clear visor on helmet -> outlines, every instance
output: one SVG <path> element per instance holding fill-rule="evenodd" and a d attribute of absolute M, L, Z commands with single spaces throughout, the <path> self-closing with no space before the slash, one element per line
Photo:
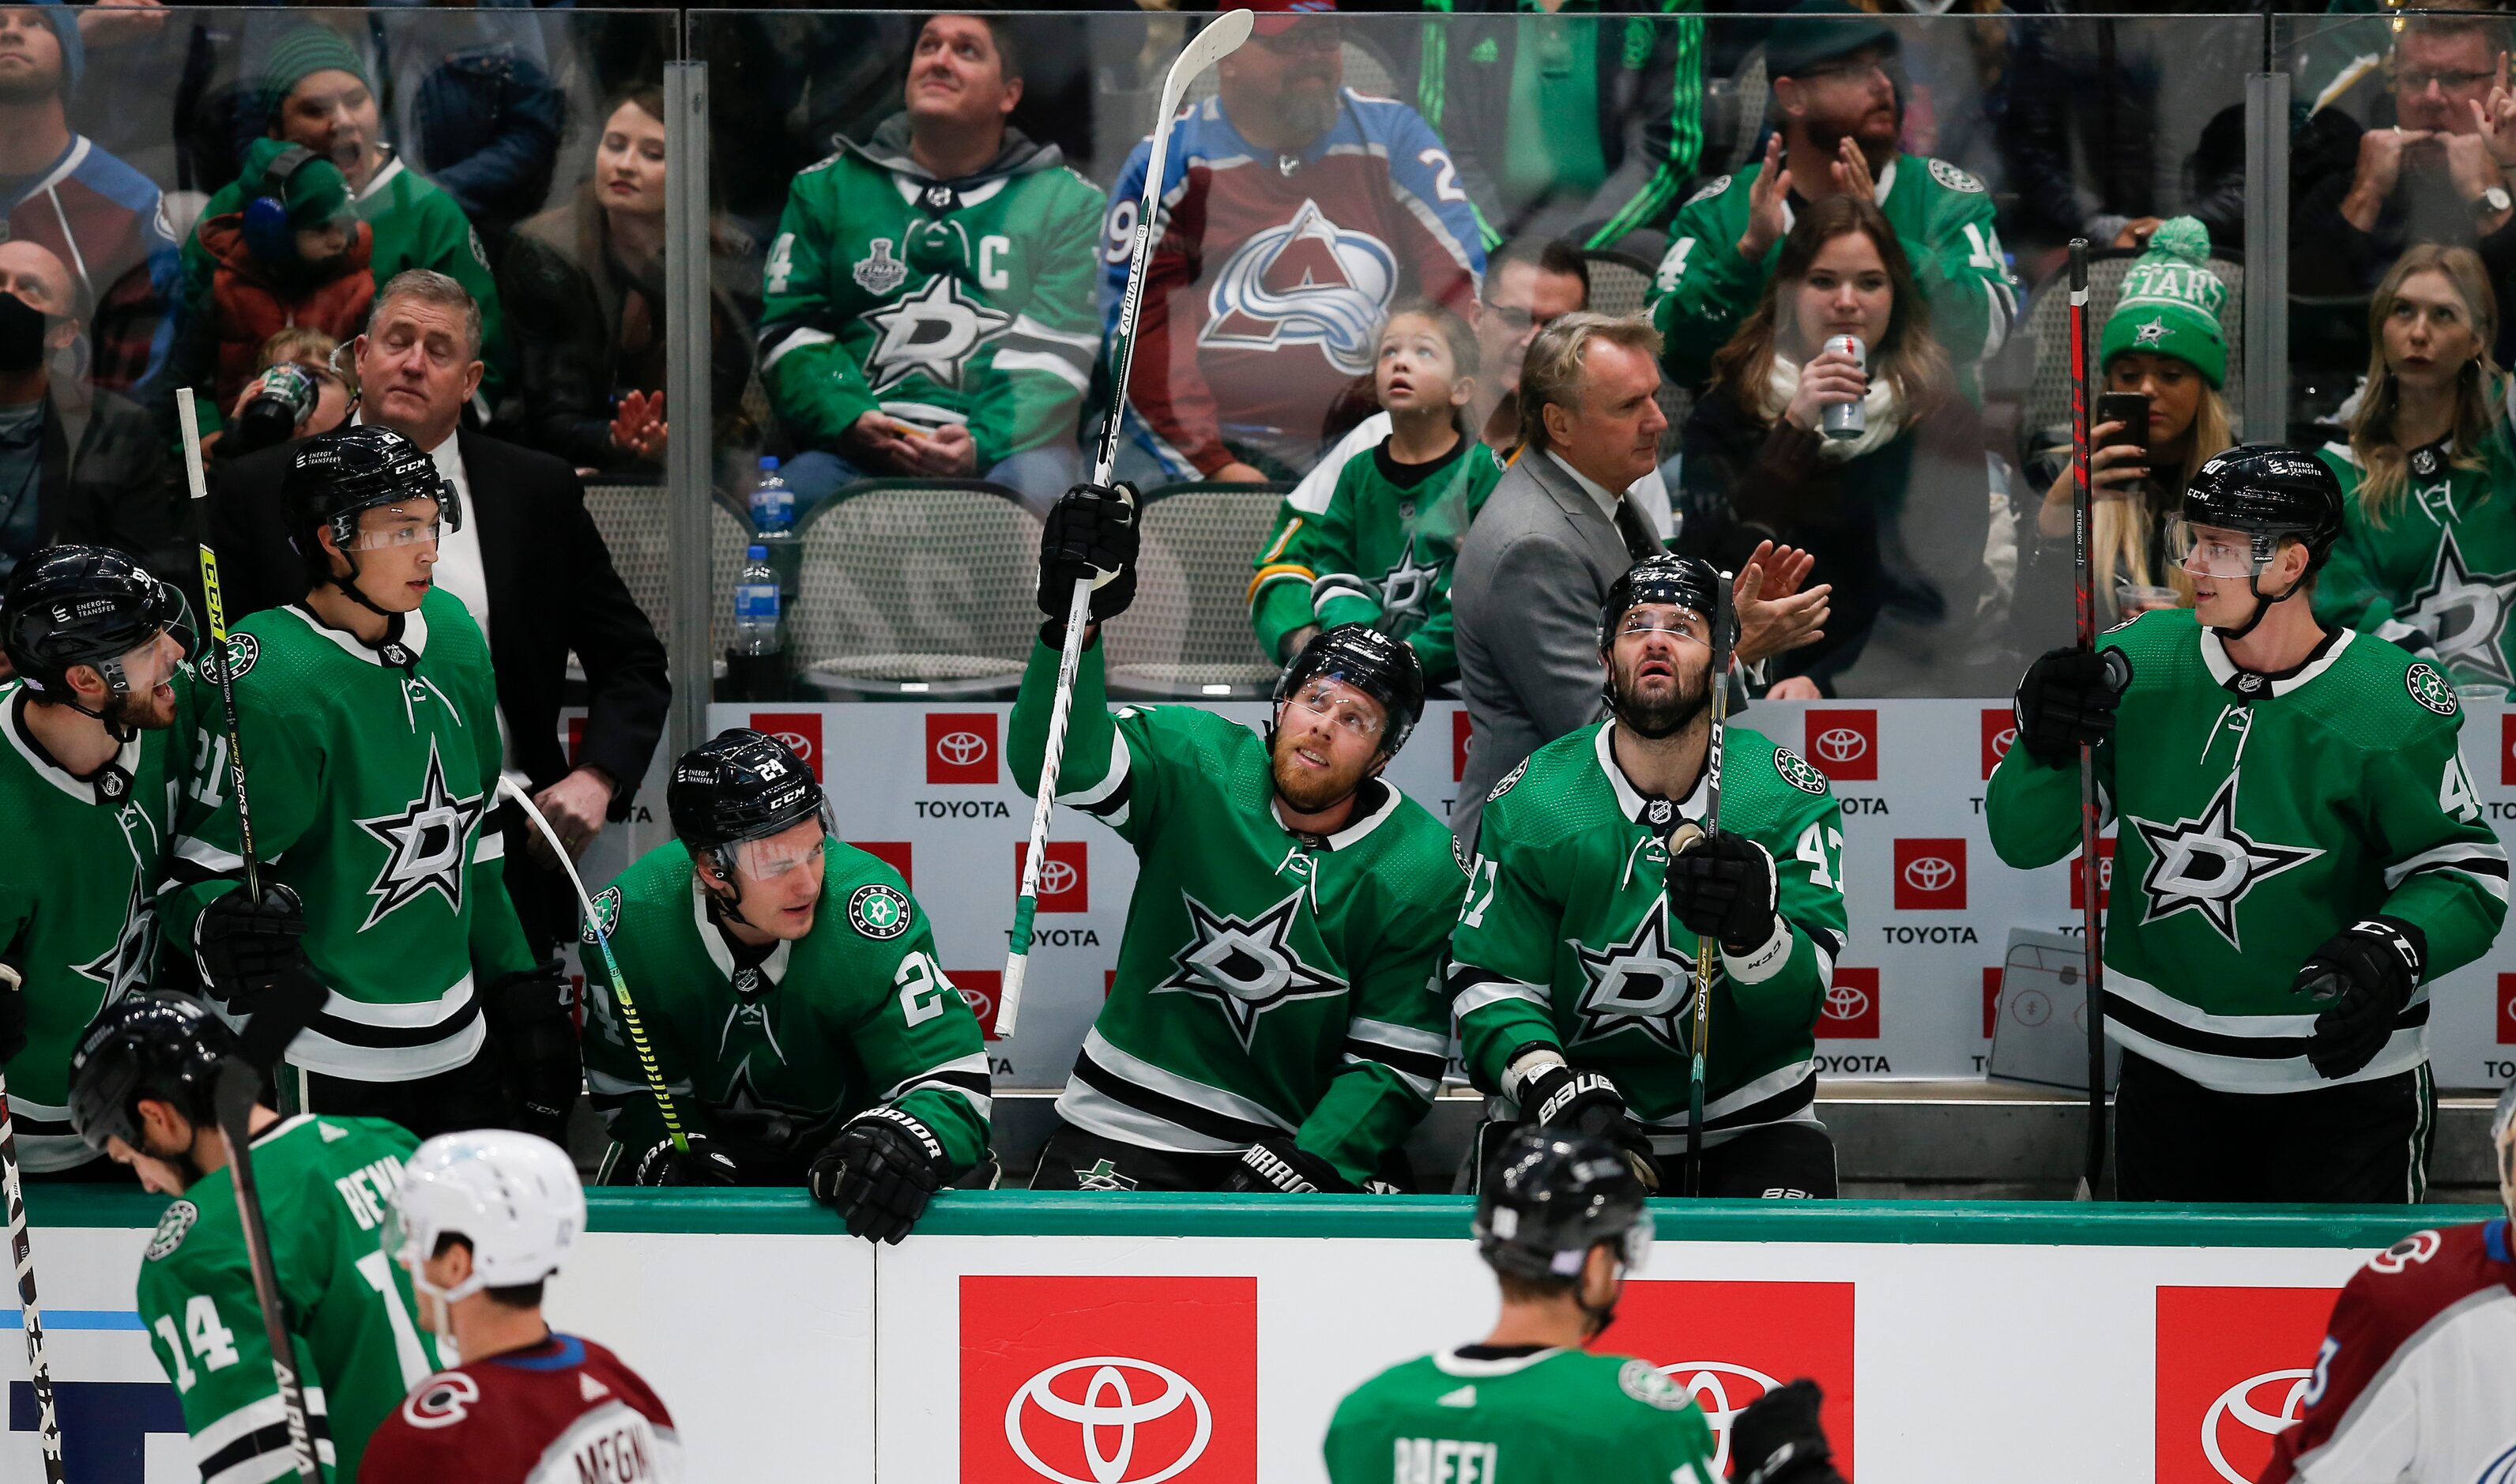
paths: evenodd
<path fill-rule="evenodd" d="M 443 525 L 441 508 L 433 501 L 414 501 L 360 512 L 357 530 L 347 547 L 359 551 L 389 549 L 439 542 Z"/>
<path fill-rule="evenodd" d="M 127 689 L 134 694 L 146 693 L 160 685 L 171 683 L 189 647 L 190 635 L 179 625 L 168 625 L 147 641 L 127 652 L 120 660 Z M 164 642 L 171 634 L 175 642 L 171 645 Z"/>
<path fill-rule="evenodd" d="M 2169 521 L 2166 530 L 2167 554 L 2171 562 L 2195 577 L 2243 580 L 2260 574 L 2269 565 L 2278 543 L 2274 537 L 2266 534 L 2189 523 L 2180 517 Z"/>
<path fill-rule="evenodd" d="M 1711 625 L 1707 617 L 1695 610 L 1670 604 L 1639 604 L 1625 613 L 1611 640 L 1656 633 L 1666 634 L 1679 641 L 1708 647 Z"/>
<path fill-rule="evenodd" d="M 1289 699 L 1289 704 L 1325 719 L 1331 725 L 1363 742 L 1377 742 L 1387 721 L 1386 711 L 1375 699 L 1335 672 L 1324 671 L 1306 678 Z"/>
<path fill-rule="evenodd" d="M 820 830 L 811 834 L 790 828 L 767 837 L 742 841 L 728 847 L 737 871 L 749 881 L 768 883 L 821 858 L 823 840 L 827 832 L 827 822 L 823 819 Z"/>
<path fill-rule="evenodd" d="M 1645 1271 L 1656 1237 L 1655 1221 L 1649 1209 L 1638 1212 L 1632 1225 L 1628 1227 L 1619 1240 L 1619 1256 L 1628 1277 L 1639 1276 Z"/>

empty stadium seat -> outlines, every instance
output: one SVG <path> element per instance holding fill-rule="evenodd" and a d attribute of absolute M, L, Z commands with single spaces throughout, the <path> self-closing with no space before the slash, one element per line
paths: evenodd
<path fill-rule="evenodd" d="M 1107 635 L 1110 687 L 1113 693 L 1136 697 L 1253 697 L 1269 694 L 1280 668 L 1261 652 L 1249 616 L 1247 592 L 1256 555 L 1266 541 L 1288 485 L 1229 485 L 1190 482 L 1155 488 L 1144 497 L 1140 576 L 1136 596 L 1124 619 L 1111 624 Z"/>
<path fill-rule="evenodd" d="M 632 597 L 659 635 L 670 635 L 673 611 L 670 556 L 672 541 L 670 494 L 663 487 L 650 485 L 591 485 L 585 490 L 587 509 L 608 549 L 614 567 Z M 722 500 L 715 500 L 710 518 L 709 592 L 714 622 L 730 623 L 731 593 L 749 538 L 748 524 Z"/>
<path fill-rule="evenodd" d="M 915 685 L 914 694 L 966 697 L 1009 694 L 1017 688 L 1040 621 L 1034 599 L 1041 526 L 1010 488 L 985 482 L 884 479 L 847 486 L 804 530 L 801 590 L 788 620 L 790 652 L 807 686 L 840 697 L 897 696 Z"/>

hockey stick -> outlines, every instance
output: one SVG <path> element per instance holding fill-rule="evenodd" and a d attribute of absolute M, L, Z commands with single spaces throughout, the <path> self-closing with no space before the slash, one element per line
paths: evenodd
<path fill-rule="evenodd" d="M 593 932 L 626 1030 L 669 1137 L 678 1152 L 689 1153 L 689 1138 L 680 1124 L 675 1106 L 632 1000 L 626 981 L 609 947 L 608 936 L 565 845 L 529 796 L 509 778 L 502 776 L 498 785 L 518 802 L 526 817 L 547 840 L 577 895 L 589 928 Z"/>
<path fill-rule="evenodd" d="M 1237 49 L 1254 29 L 1253 12 L 1223 11 L 1188 41 L 1166 76 L 1152 134 L 1144 189 L 1131 245 L 1127 278 L 1111 340 L 1111 400 L 1095 448 L 1092 484 L 1109 485 L 1117 453 L 1144 287 L 1152 252 L 1170 138 L 1188 86 L 1220 59 Z M 1077 578 L 1069 598 L 1043 760 L 997 1005 L 997 1036 L 1009 1039 L 1015 1034 L 1037 904 L 1037 892 L 1089 611 L 1090 579 Z"/>
<path fill-rule="evenodd" d="M 220 687 L 229 758 L 230 785 L 235 801 L 244 888 L 250 903 L 261 904 L 260 867 L 251 829 L 234 688 L 228 661 L 228 639 L 216 554 L 211 543 L 206 485 L 193 389 L 185 386 L 176 395 L 190 497 L 197 526 L 196 546 L 205 606 L 204 617 L 216 658 L 212 665 Z"/>
<path fill-rule="evenodd" d="M 1732 574 L 1724 571 L 1717 577 L 1708 675 L 1710 715 L 1704 780 L 1707 797 L 1702 828 L 1706 839 L 1719 831 L 1721 782 L 1730 687 L 1728 674 L 1732 657 Z M 1705 1110 L 1711 971 L 1718 962 L 1719 947 L 1711 933 L 1698 936 L 1695 975 L 1696 982 L 1689 1089 L 1688 1156 L 1685 1194 L 1694 1198 L 1701 1193 L 1700 1166 Z"/>
<path fill-rule="evenodd" d="M 2100 903 L 2099 816 L 2092 746 L 2083 742 L 2079 747 L 2081 876 L 2088 1077 L 2088 1118 L 2083 1173 L 2075 1198 L 2093 1200 L 2104 1166 L 2107 1138 L 2104 1078 L 2105 1046 L 2102 998 L 2102 932 Z M 2073 523 L 2076 647 L 2093 654 L 2096 635 L 2091 558 L 2092 497 L 2087 346 L 2087 239 L 2075 237 L 2070 246 L 2069 342 L 2074 480 Z"/>
<path fill-rule="evenodd" d="M 5 1077 L 0 1077 L 0 1191 L 5 1191 L 10 1247 L 14 1257 L 24 1333 L 28 1371 L 38 1414 L 38 1428 L 46 1484 L 63 1484 L 65 1478 L 61 1434 L 44 1341 L 14 1124 L 8 1105 Z M 0 993 L 22 994 L 22 976 L 15 967 L 0 963 Z"/>

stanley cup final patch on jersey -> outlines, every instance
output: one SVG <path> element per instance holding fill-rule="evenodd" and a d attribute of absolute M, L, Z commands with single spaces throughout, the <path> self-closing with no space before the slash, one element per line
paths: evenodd
<path fill-rule="evenodd" d="M 1774 767 L 1782 780 L 1800 790 L 1815 795 L 1824 796 L 1827 789 L 1826 779 L 1810 764 L 1788 748 L 1777 746 L 1774 753 Z"/>
<path fill-rule="evenodd" d="M 146 1251 L 146 1260 L 156 1261 L 171 1255 L 180 1246 L 199 1217 L 198 1208 L 188 1200 L 178 1199 L 166 1208 Z"/>
<path fill-rule="evenodd" d="M 597 946 L 601 940 L 616 933 L 623 902 L 622 890 L 617 885 L 608 887 L 594 897 L 591 904 L 592 914 L 582 929 L 581 938 L 586 945 Z"/>
<path fill-rule="evenodd" d="M 908 929 L 912 914 L 907 898 L 901 892 L 876 882 L 860 887 L 851 896 L 848 911 L 850 923 L 862 935 L 877 940 L 888 940 L 899 937 Z"/>
<path fill-rule="evenodd" d="M 2415 701 L 2440 716 L 2454 716 L 2458 709 L 2458 700 L 2453 688 L 2441 673 L 2426 662 L 2416 662 L 2406 671 L 2405 682 L 2407 691 Z"/>

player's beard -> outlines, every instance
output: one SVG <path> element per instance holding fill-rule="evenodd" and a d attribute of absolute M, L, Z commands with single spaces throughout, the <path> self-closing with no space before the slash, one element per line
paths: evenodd
<path fill-rule="evenodd" d="M 1681 671 L 1667 693 L 1655 700 L 1641 696 L 1632 673 L 1634 667 L 1618 660 L 1613 661 L 1611 701 L 1617 724 L 1645 739 L 1657 740 L 1676 735 L 1694 723 L 1709 706 L 1709 685 L 1700 681 L 1691 686 Z"/>
<path fill-rule="evenodd" d="M 1341 769 L 1322 776 L 1311 776 L 1289 757 L 1296 742 L 1279 730 L 1272 747 L 1271 772 L 1276 791 L 1295 813 L 1316 815 L 1352 795 L 1360 786 L 1368 771 L 1369 761 L 1350 773 Z"/>
<path fill-rule="evenodd" d="M 100 711 L 99 718 L 113 737 L 124 737 L 140 731 L 157 731 L 171 728 L 175 720 L 175 706 L 172 697 L 161 702 L 152 689 L 146 691 L 131 691 L 109 698 Z"/>
<path fill-rule="evenodd" d="M 184 1191 L 188 1192 L 205 1178 L 205 1173 L 189 1148 L 170 1153 L 153 1147 L 145 1132 L 139 1147 L 141 1153 L 167 1166 L 178 1178 Z"/>

